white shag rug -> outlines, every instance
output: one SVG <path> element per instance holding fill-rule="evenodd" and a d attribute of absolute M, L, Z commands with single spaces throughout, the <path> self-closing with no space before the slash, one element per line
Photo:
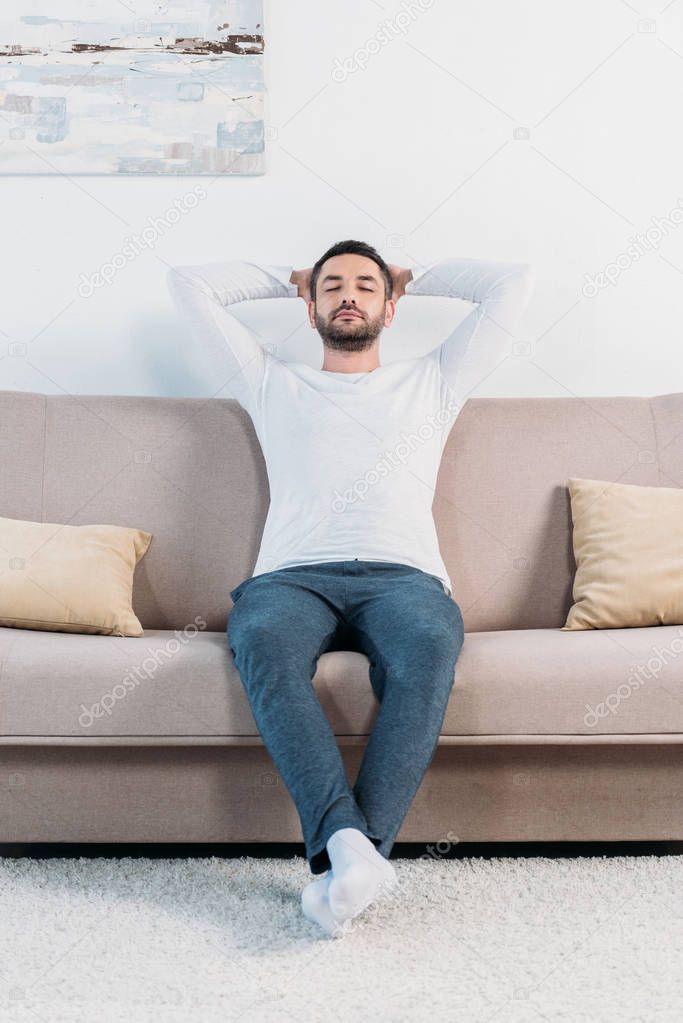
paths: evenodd
<path fill-rule="evenodd" d="M 536 1023 L 559 1020 L 571 1023 L 679 1023 L 683 1016 L 683 856 L 590 858 L 395 859 L 399 888 L 353 921 L 353 931 L 340 940 L 329 939 L 300 913 L 300 890 L 312 877 L 305 859 L 218 858 L 176 859 L 122 858 L 0 859 L 0 1020 L 4 1023 L 302 1023 L 457 1020 L 466 1023 Z"/>

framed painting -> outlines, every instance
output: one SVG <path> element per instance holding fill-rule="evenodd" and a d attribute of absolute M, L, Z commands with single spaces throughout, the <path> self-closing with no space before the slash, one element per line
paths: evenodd
<path fill-rule="evenodd" d="M 3 0 L 0 9 L 0 174 L 253 175 L 264 174 L 263 71 L 264 38 L 261 0 Z"/>

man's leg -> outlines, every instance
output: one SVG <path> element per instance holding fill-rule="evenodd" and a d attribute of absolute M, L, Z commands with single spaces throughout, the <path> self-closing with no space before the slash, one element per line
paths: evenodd
<path fill-rule="evenodd" d="M 368 588 L 368 577 L 359 577 L 355 591 L 359 598 L 355 609 L 349 607 L 348 616 L 357 646 L 370 659 L 370 678 L 373 690 L 380 705 L 353 790 L 358 804 L 372 833 L 380 835 L 379 853 L 388 858 L 396 836 L 436 750 L 443 720 L 454 682 L 455 667 L 464 639 L 464 628 L 460 608 L 433 576 L 416 571 L 391 580 L 383 573 Z M 354 590 L 349 579 L 349 597 Z"/>
<path fill-rule="evenodd" d="M 352 827 L 368 834 L 366 821 L 352 793 L 336 739 L 312 685 L 318 658 L 333 639 L 341 618 L 334 599 L 334 576 L 325 597 L 314 588 L 322 583 L 318 573 L 315 586 L 305 572 L 284 570 L 253 577 L 233 590 L 236 602 L 229 615 L 227 631 L 228 643 L 250 703 L 252 713 L 268 751 L 284 781 L 299 813 L 307 857 L 312 873 L 321 874 L 331 866 L 326 843 L 336 830 Z M 339 593 L 344 593 L 342 577 Z"/>

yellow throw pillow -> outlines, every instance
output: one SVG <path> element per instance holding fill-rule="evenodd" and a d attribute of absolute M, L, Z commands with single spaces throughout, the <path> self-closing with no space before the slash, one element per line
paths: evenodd
<path fill-rule="evenodd" d="M 143 629 L 132 608 L 133 575 L 137 564 L 148 550 L 153 535 L 140 529 L 110 525 L 71 525 L 28 521 L 0 517 L 0 626 L 39 630 L 127 636 L 142 636 Z"/>
<path fill-rule="evenodd" d="M 573 549 L 577 567 L 573 585 L 573 603 L 562 631 L 592 628 L 603 629 L 683 624 L 683 489 L 625 484 L 571 477 L 568 481 L 573 523 Z"/>

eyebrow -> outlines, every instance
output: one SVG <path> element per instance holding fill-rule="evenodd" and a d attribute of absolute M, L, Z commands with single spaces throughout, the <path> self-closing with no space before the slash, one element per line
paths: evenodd
<path fill-rule="evenodd" d="M 377 278 L 373 275 L 368 273 L 356 275 L 356 280 L 367 280 L 377 284 Z M 328 281 L 342 280 L 342 274 L 326 274 L 323 278 L 321 283 L 325 283 Z"/>

